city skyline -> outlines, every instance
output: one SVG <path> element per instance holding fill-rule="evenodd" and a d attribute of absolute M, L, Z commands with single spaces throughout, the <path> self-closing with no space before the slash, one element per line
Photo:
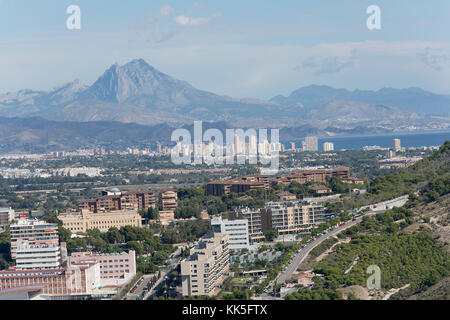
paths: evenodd
<path fill-rule="evenodd" d="M 450 113 L 450 2 L 446 0 L 372 0 L 274 1 L 118 0 L 0 0 L 0 241 L 0 300 L 116 301 L 111 308 L 99 309 L 104 317 L 123 301 L 141 301 L 128 310 L 137 311 L 139 305 L 174 317 L 260 315 L 286 315 L 288 305 L 297 309 L 312 300 L 417 300 L 449 300 L 450 294 Z M 172 301 L 169 308 L 156 300 Z"/>

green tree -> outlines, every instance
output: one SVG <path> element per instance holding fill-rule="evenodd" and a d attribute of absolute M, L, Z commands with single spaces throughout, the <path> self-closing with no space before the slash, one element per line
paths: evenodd
<path fill-rule="evenodd" d="M 273 242 L 278 236 L 278 232 L 275 230 L 270 230 L 272 231 L 268 231 L 264 232 L 265 240 L 268 242 Z"/>

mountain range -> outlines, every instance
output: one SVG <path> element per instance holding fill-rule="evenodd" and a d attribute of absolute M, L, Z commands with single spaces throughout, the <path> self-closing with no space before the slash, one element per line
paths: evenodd
<path fill-rule="evenodd" d="M 49 120 L 68 121 L 116 121 L 128 123 L 150 124 L 167 123 L 191 123 L 195 119 L 201 119 L 207 121 L 222 121 L 244 119 L 263 113 L 267 115 L 281 111 L 281 107 L 274 103 L 256 100 L 249 101 L 220 96 L 212 93 L 196 89 L 186 82 L 175 79 L 153 68 L 142 59 L 138 59 L 121 66 L 114 64 L 91 86 L 85 86 L 78 80 L 47 92 L 28 90 L 22 90 L 16 93 L 8 93 L 0 96 L 0 116 L 11 117 L 42 117 Z"/>
<path fill-rule="evenodd" d="M 0 94 L 0 116 L 25 118 L 40 117 L 48 120 L 85 122 L 102 121 L 113 121 L 146 125 L 166 124 L 175 125 L 190 124 L 193 120 L 214 121 L 225 121 L 236 126 L 246 127 L 259 126 L 295 126 L 309 124 L 320 126 L 321 122 L 326 121 L 323 127 L 344 122 L 358 124 L 383 120 L 406 121 L 425 116 L 448 116 L 450 108 L 450 96 L 434 94 L 418 88 L 400 89 L 387 88 L 376 91 L 351 91 L 324 86 L 313 85 L 296 90 L 289 97 L 277 96 L 268 101 L 253 99 L 236 99 L 197 89 L 186 82 L 174 78 L 157 70 L 140 58 L 121 66 L 114 64 L 90 86 L 85 85 L 79 79 L 49 91 L 36 91 L 27 89 L 12 93 Z"/>
<path fill-rule="evenodd" d="M 450 96 L 431 93 L 419 88 L 396 89 L 390 88 L 383 88 L 377 91 L 358 90 L 352 91 L 344 89 L 337 89 L 327 86 L 312 85 L 294 91 L 290 96 L 286 97 L 280 95 L 273 98 L 269 101 L 285 106 L 296 106 L 310 110 L 319 109 L 334 101 L 344 101 L 363 102 L 375 105 L 382 105 L 395 106 L 399 110 L 407 112 L 412 112 L 423 115 L 448 115 L 450 110 Z"/>

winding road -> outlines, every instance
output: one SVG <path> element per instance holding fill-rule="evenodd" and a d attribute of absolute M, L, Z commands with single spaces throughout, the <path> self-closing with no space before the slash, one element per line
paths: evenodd
<path fill-rule="evenodd" d="M 297 253 L 288 265 L 286 269 L 279 274 L 276 279 L 272 281 L 268 287 L 270 292 L 272 289 L 274 284 L 282 284 L 287 282 L 313 249 L 327 239 L 334 236 L 343 231 L 360 223 L 365 216 L 372 216 L 381 213 L 383 213 L 395 206 L 400 207 L 404 205 L 408 200 L 408 196 L 406 195 L 395 199 L 382 202 L 361 208 L 362 209 L 369 209 L 372 210 L 352 220 L 347 222 L 343 225 L 329 230 L 327 234 L 325 234 L 309 243 Z M 264 293 L 255 299 L 262 300 L 275 299 L 274 297 Z"/>

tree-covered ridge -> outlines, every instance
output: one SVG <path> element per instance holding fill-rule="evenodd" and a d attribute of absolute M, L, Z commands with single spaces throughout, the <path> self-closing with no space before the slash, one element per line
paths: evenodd
<path fill-rule="evenodd" d="M 402 294 L 407 297 L 424 291 L 444 278 L 450 276 L 450 256 L 446 250 L 443 243 L 438 242 L 432 232 L 426 228 L 421 227 L 413 233 L 406 233 L 405 230 L 412 230 L 408 226 L 425 219 L 415 214 L 412 208 L 418 203 L 419 199 L 413 195 L 404 208 L 397 208 L 369 217 L 364 217 L 362 222 L 337 235 L 341 239 L 351 236 L 351 242 L 336 245 L 333 252 L 315 265 L 313 271 L 321 276 L 314 277 L 314 288 L 310 290 L 300 289 L 297 293 L 288 295 L 285 299 L 297 299 L 302 300 L 317 299 L 342 299 L 338 289 L 356 285 L 366 286 L 366 281 L 370 275 L 366 273 L 368 266 L 377 265 L 381 270 L 381 287 L 385 290 L 402 287 L 409 284 L 408 289 L 402 290 Z M 352 294 L 347 299 L 356 298 Z"/>
<path fill-rule="evenodd" d="M 382 199 L 389 199 L 419 190 L 424 199 L 433 201 L 432 199 L 450 192 L 450 141 L 446 141 L 444 145 L 430 156 L 405 169 L 401 169 L 393 173 L 377 177 L 370 185 L 370 193 L 378 196 Z"/>
<path fill-rule="evenodd" d="M 384 234 L 376 236 L 358 235 L 353 238 L 350 243 L 337 245 L 333 258 L 325 259 L 318 263 L 314 271 L 325 276 L 318 279 L 318 285 L 325 288 L 334 289 L 344 286 L 357 285 L 365 286 L 368 276 L 365 272 L 370 265 L 377 265 L 381 270 L 381 287 L 385 289 L 398 288 L 410 283 L 411 292 L 420 292 L 439 281 L 443 277 L 450 275 L 450 256 L 442 249 L 442 245 L 435 242 L 428 231 L 423 230 L 412 234 L 403 233 L 395 234 Z M 347 274 L 346 272 L 355 260 L 357 262 Z"/>

